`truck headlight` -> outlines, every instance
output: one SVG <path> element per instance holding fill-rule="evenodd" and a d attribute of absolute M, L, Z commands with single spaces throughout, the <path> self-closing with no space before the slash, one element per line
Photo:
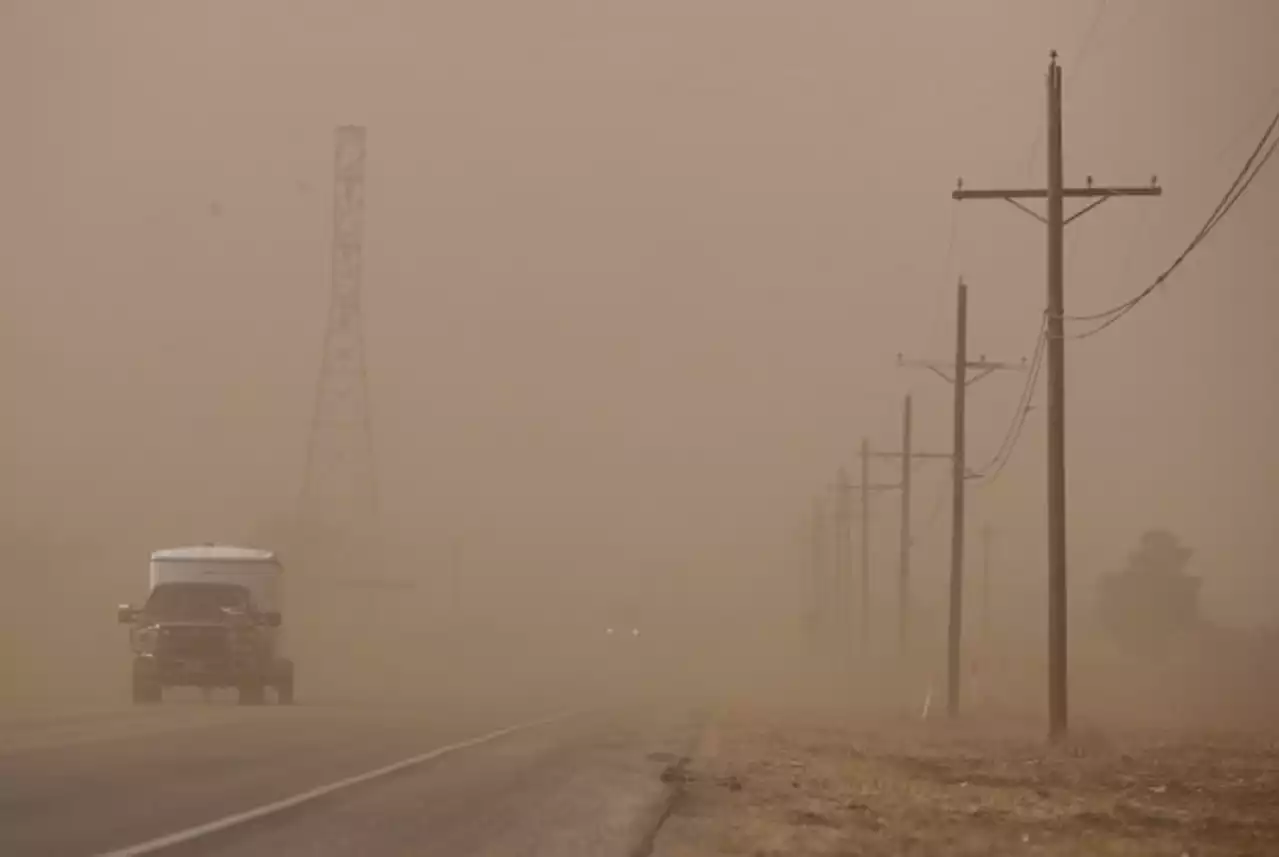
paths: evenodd
<path fill-rule="evenodd" d="M 159 638 L 159 630 L 154 627 L 147 627 L 138 631 L 135 638 L 136 644 L 139 650 L 144 653 L 155 653 Z"/>

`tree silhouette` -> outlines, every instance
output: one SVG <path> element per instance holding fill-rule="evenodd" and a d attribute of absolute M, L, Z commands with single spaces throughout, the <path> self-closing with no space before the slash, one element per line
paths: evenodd
<path fill-rule="evenodd" d="M 1147 655 L 1161 655 L 1178 635 L 1194 629 L 1200 624 L 1199 599 L 1201 580 L 1185 572 L 1193 551 L 1181 545 L 1174 535 L 1164 530 L 1152 530 L 1143 534 L 1138 548 L 1131 552 L 1124 570 L 1105 574 L 1099 582 L 1099 611 L 1102 625 L 1121 645 L 1135 653 Z"/>

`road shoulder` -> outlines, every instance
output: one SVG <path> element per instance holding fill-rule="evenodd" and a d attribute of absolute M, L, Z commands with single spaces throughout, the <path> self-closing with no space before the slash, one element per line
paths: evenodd
<path fill-rule="evenodd" d="M 900 720 L 852 726 L 835 718 L 737 716 L 719 719 L 713 740 L 682 771 L 681 795 L 654 842 L 653 857 L 702 857 L 706 855 L 894 855 L 906 853 L 965 855 L 1023 853 L 1044 855 L 1111 854 L 1234 855 L 1275 853 L 1277 840 L 1276 754 L 1274 740 L 1146 733 L 1077 739 L 1061 747 L 1049 748 L 1030 724 L 954 724 Z"/>

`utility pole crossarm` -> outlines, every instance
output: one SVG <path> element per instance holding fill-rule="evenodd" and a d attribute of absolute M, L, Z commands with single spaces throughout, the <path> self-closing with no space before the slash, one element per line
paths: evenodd
<path fill-rule="evenodd" d="M 984 359 L 976 361 L 968 361 L 965 368 L 977 370 L 977 374 L 965 381 L 966 386 L 974 384 L 996 371 L 1024 371 L 1026 366 L 1026 359 L 1024 358 L 1018 363 L 995 361 L 988 361 Z"/>
<path fill-rule="evenodd" d="M 954 369 L 955 361 L 916 359 L 912 359 L 897 355 L 897 366 L 904 368 L 948 369 Z M 984 358 L 978 360 L 965 362 L 966 367 L 971 369 L 986 370 L 1007 369 L 1016 370 L 1025 368 L 1026 359 L 1022 358 L 1019 362 L 999 361 L 989 361 Z"/>
<path fill-rule="evenodd" d="M 966 386 L 974 384 L 996 371 L 1023 371 L 1026 367 L 1026 358 L 1022 358 L 1019 362 L 997 361 L 989 361 L 984 358 L 974 361 L 966 361 L 964 365 L 965 369 L 975 370 L 977 374 L 964 380 Z M 924 368 L 933 372 L 949 384 L 956 384 L 955 374 L 956 362 L 930 360 L 908 359 L 899 354 L 897 361 L 899 367 L 908 368 Z"/>
<path fill-rule="evenodd" d="M 1011 370 L 1018 371 L 1026 369 L 1026 358 L 1022 358 L 1019 362 L 997 361 L 989 361 L 984 358 L 976 361 L 969 361 L 965 364 L 967 368 L 982 371 Z"/>
<path fill-rule="evenodd" d="M 871 453 L 872 457 L 879 458 L 892 458 L 896 459 L 906 455 L 913 459 L 950 459 L 953 453 L 945 452 L 923 452 L 911 451 L 905 453 L 901 451 L 876 451 Z"/>
<path fill-rule="evenodd" d="M 1111 199 L 1118 197 L 1150 197 L 1163 195 L 1154 175 L 1149 186 L 1093 186 L 1091 177 L 1084 188 L 1061 188 L 1060 198 L 1091 199 L 1090 203 L 1075 213 L 1063 219 L 1063 226 L 1068 225 Z M 1004 200 L 1043 224 L 1049 224 L 1049 219 L 1018 201 L 1024 199 L 1049 199 L 1048 188 L 1028 189 L 990 189 L 964 190 L 961 180 L 952 195 L 954 200 Z"/>
<path fill-rule="evenodd" d="M 1153 182 L 1150 186 L 1091 186 L 1061 189 L 1063 198 L 1084 198 L 1130 196 L 1162 196 L 1162 188 Z M 959 188 L 952 193 L 952 198 L 959 201 L 975 199 L 999 200 L 1034 199 L 1045 199 L 1049 196 L 1046 188 L 1013 189 L 986 189 L 966 190 Z"/>
<path fill-rule="evenodd" d="M 875 492 L 892 491 L 899 490 L 902 486 L 898 483 L 868 483 L 865 487 L 866 491 Z M 847 483 L 837 483 L 829 487 L 838 492 L 843 492 L 862 491 L 864 488 L 863 484 Z"/>
<path fill-rule="evenodd" d="M 902 368 L 924 368 L 933 372 L 949 384 L 954 383 L 954 377 L 946 373 L 948 369 L 954 369 L 954 364 L 943 361 L 915 359 L 907 359 L 900 352 L 897 356 L 897 367 Z"/>

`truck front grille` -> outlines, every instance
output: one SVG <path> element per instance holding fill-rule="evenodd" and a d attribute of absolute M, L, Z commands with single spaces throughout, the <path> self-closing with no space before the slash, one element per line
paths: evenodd
<path fill-rule="evenodd" d="M 219 659 L 228 656 L 228 642 L 225 630 L 217 627 L 172 627 L 161 629 L 157 652 L 162 658 L 179 660 L 186 659 L 198 660 Z"/>

